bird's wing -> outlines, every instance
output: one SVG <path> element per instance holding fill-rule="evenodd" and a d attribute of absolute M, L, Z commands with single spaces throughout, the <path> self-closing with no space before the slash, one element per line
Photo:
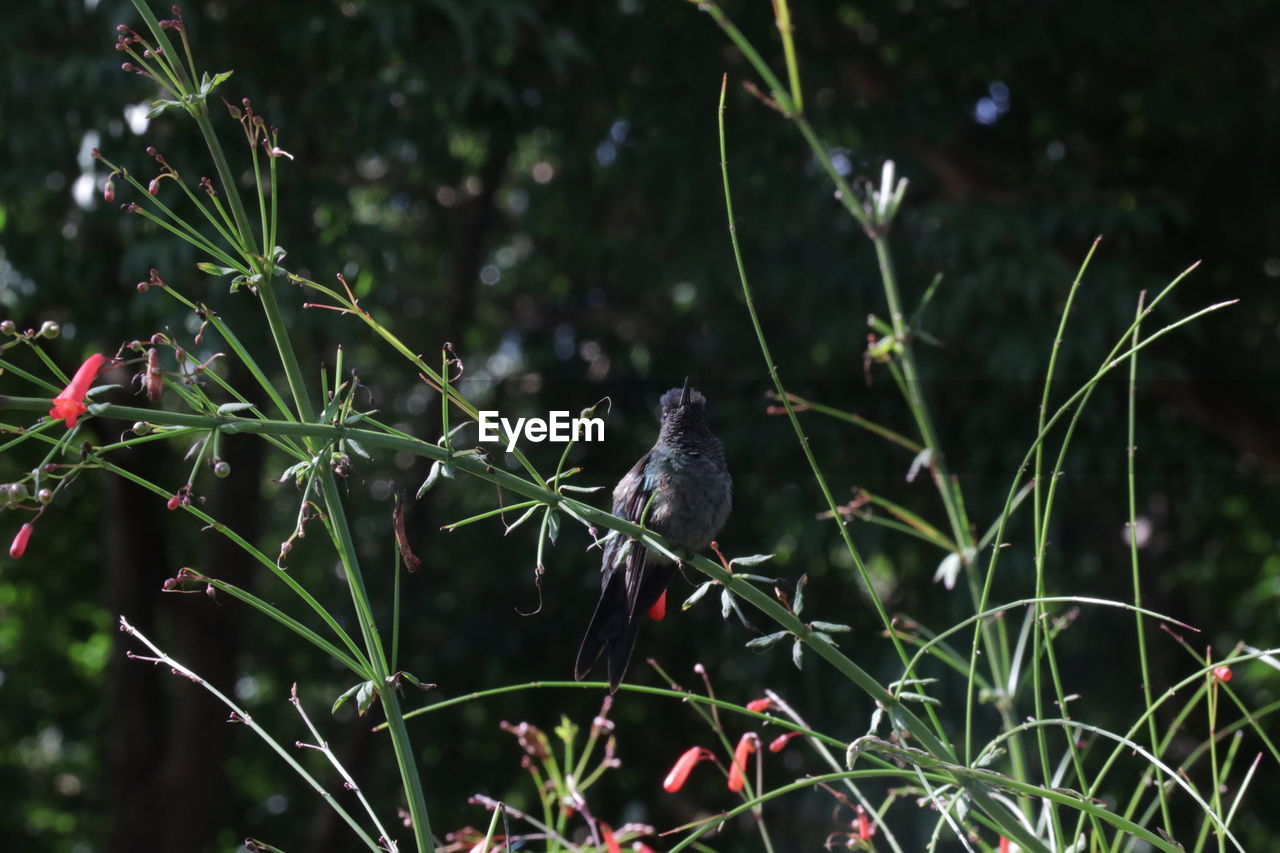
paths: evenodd
<path fill-rule="evenodd" d="M 579 651 L 575 667 L 575 679 L 582 680 L 603 651 L 607 651 L 611 687 L 615 691 L 626 670 L 638 625 L 634 615 L 646 564 L 646 547 L 619 533 L 608 539 L 602 558 L 601 596 Z M 652 490 L 646 488 L 646 471 L 651 454 L 645 454 L 620 481 L 614 492 L 613 514 L 638 524 Z"/>
<path fill-rule="evenodd" d="M 615 501 L 614 514 L 635 524 L 640 524 L 645 508 L 649 502 L 653 489 L 647 481 L 647 474 L 652 452 L 642 456 L 622 480 L 626 487 L 620 490 L 622 500 Z M 645 574 L 648 551 L 642 543 L 628 538 L 619 538 L 619 547 L 626 550 L 620 560 L 623 573 L 627 619 L 634 620 Z M 616 571 L 619 566 L 615 563 L 609 571 Z"/>

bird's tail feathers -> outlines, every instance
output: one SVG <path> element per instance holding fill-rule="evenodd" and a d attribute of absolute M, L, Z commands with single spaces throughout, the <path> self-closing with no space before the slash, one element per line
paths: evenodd
<path fill-rule="evenodd" d="M 635 630 L 627 630 L 627 606 L 621 578 L 615 577 L 604 588 L 577 655 L 574 672 L 575 680 L 583 680 L 600 658 L 601 654 L 607 652 L 607 663 L 611 692 L 616 692 L 625 672 L 630 653 L 621 649 L 625 637 L 629 635 L 633 646 L 635 635 Z"/>

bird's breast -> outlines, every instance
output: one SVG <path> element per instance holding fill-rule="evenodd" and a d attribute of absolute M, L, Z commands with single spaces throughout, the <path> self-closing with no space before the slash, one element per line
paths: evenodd
<path fill-rule="evenodd" d="M 651 526 L 681 548 L 696 551 L 703 549 L 719 532 L 727 519 L 731 501 L 731 481 L 723 464 L 706 454 L 676 453 L 659 460 L 650 474 L 651 487 L 657 492 L 649 517 Z"/>

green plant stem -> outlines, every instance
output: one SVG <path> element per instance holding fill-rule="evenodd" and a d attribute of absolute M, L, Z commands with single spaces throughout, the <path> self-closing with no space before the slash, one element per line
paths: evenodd
<path fill-rule="evenodd" d="M 1129 544 L 1133 593 L 1135 627 L 1139 656 L 1142 694 L 1145 708 L 1149 709 L 1151 702 L 1151 675 L 1146 646 L 1145 629 L 1141 607 L 1142 602 L 1138 536 L 1137 527 L 1135 458 L 1136 454 L 1136 401 L 1137 353 L 1129 359 L 1129 376 L 1127 402 L 1127 442 L 1126 453 Z M 1164 785 L 1157 785 L 1156 790 L 1165 832 L 1172 837 L 1173 827 Z M 1159 737 L 1154 716 L 1148 716 L 1148 735 L 1152 751 L 1159 749 Z M 1146 291 L 1140 293 L 1131 343 L 1136 343 L 1139 338 L 1139 325 Z"/>
<path fill-rule="evenodd" d="M 783 405 L 809 467 L 827 505 L 835 520 L 846 549 L 852 558 L 870 599 L 903 664 L 907 663 L 909 656 L 893 628 L 893 623 L 877 591 L 867 568 L 832 495 L 830 488 L 814 454 L 779 375 L 777 366 L 769 349 L 747 277 L 736 228 L 728 170 L 726 137 L 724 125 L 725 100 L 727 74 L 721 85 L 718 113 L 718 122 L 722 180 L 731 246 L 746 306 L 768 374 Z M 925 706 L 936 730 L 940 735 L 944 729 L 931 706 Z M 950 746 L 943 746 L 941 740 L 934 739 L 943 750 L 940 754 L 951 755 Z"/>
<path fill-rule="evenodd" d="M 120 616 L 120 628 L 141 642 L 155 655 L 156 659 L 138 658 L 147 662 L 160 663 L 172 669 L 174 673 L 192 681 L 210 693 L 233 713 L 236 721 L 249 727 L 281 758 L 285 761 L 298 776 L 316 792 L 374 853 L 383 853 L 384 850 L 314 777 L 277 741 L 248 714 L 240 708 L 228 697 L 196 673 L 169 656 Z"/>
<path fill-rule="evenodd" d="M 803 100 L 798 68 L 798 63 L 794 43 L 794 36 L 788 4 L 788 0 L 774 0 L 775 17 L 784 51 L 784 60 L 787 70 L 794 111 L 798 113 L 804 113 Z"/>
<path fill-rule="evenodd" d="M 900 446 L 914 454 L 918 454 L 924 449 L 922 445 L 896 432 L 851 412 L 847 412 L 821 403 L 803 398 L 794 393 L 789 393 L 789 398 L 797 410 L 811 410 L 852 424 Z"/>

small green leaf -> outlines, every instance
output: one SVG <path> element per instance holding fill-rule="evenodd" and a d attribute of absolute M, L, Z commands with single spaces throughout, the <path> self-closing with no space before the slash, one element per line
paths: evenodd
<path fill-rule="evenodd" d="M 853 630 L 851 626 L 842 624 L 815 620 L 809 623 L 812 628 L 818 631 L 827 632 L 848 632 Z"/>
<path fill-rule="evenodd" d="M 310 460 L 296 463 L 285 470 L 276 481 L 282 483 L 292 478 L 299 479 L 305 474 L 310 467 Z"/>
<path fill-rule="evenodd" d="M 567 484 L 563 484 L 559 487 L 564 491 L 567 491 L 579 493 L 592 493 L 600 491 L 606 488 L 605 486 L 596 486 L 586 487 Z"/>
<path fill-rule="evenodd" d="M 547 510 L 547 535 L 550 542 L 555 545 L 560 529 L 560 521 L 558 513 L 549 507 Z"/>
<path fill-rule="evenodd" d="M 734 558 L 729 561 L 730 566 L 751 566 L 760 564 L 772 559 L 776 555 L 772 554 L 758 554 Z"/>
<path fill-rule="evenodd" d="M 237 272 L 235 268 L 221 266 L 208 262 L 197 262 L 196 266 L 199 270 L 209 275 L 218 276 L 225 276 Z"/>
<path fill-rule="evenodd" d="M 359 716 L 364 716 L 370 708 L 377 696 L 374 683 L 371 679 L 358 686 L 357 694 L 358 712 Z"/>
<path fill-rule="evenodd" d="M 370 410 L 372 411 L 360 412 L 355 412 L 348 415 L 344 420 L 344 424 L 349 425 L 354 425 L 359 423 L 369 416 L 376 414 L 379 410 Z"/>
<path fill-rule="evenodd" d="M 746 648 L 757 649 L 765 649 L 773 646 L 780 642 L 788 636 L 790 632 L 784 631 L 781 631 L 764 636 L 755 638 L 749 641 L 745 644 Z"/>
<path fill-rule="evenodd" d="M 727 620 L 733 608 L 733 604 L 732 595 L 727 588 L 722 590 L 721 597 L 722 618 Z"/>
<path fill-rule="evenodd" d="M 356 440 L 348 438 L 344 440 L 345 446 L 366 460 L 372 461 L 373 458 Z"/>
<path fill-rule="evenodd" d="M 152 105 L 147 115 L 148 119 L 157 117 L 169 109 L 176 107 L 182 108 L 182 102 L 173 100 L 160 99 L 151 103 Z"/>
<path fill-rule="evenodd" d="M 218 406 L 216 411 L 218 415 L 228 415 L 252 409 L 256 404 L 249 402 L 229 402 Z"/>
<path fill-rule="evenodd" d="M 566 716 L 562 715 L 560 722 L 553 731 L 564 743 L 572 743 L 580 728 L 575 724 Z"/>
<path fill-rule="evenodd" d="M 510 525 L 506 527 L 504 535 L 510 533 L 530 518 L 538 508 L 538 505 L 532 506 L 526 511 L 514 522 Z"/>
<path fill-rule="evenodd" d="M 802 670 L 802 659 L 804 647 L 802 642 L 798 639 L 796 639 L 793 645 L 792 654 L 792 662 L 798 670 Z"/>
<path fill-rule="evenodd" d="M 807 573 L 797 581 L 793 603 L 793 611 L 796 615 L 800 614 L 803 608 L 804 600 L 804 593 L 807 582 Z"/>
<path fill-rule="evenodd" d="M 712 581 L 708 581 L 699 585 L 695 590 L 683 603 L 681 607 L 682 611 L 687 610 L 703 598 L 707 593 L 717 582 Z"/>
<path fill-rule="evenodd" d="M 215 74 L 211 79 L 207 72 L 203 73 L 200 89 L 200 94 L 207 95 L 233 75 L 233 71 L 229 70 Z"/>
<path fill-rule="evenodd" d="M 363 681 L 354 685 L 339 696 L 335 701 L 331 709 L 331 713 L 336 713 L 342 705 L 364 687 L 371 683 L 367 681 Z"/>
<path fill-rule="evenodd" d="M 435 486 L 439 478 L 442 463 L 438 460 L 432 463 L 427 476 L 417 491 L 414 499 L 421 499 L 425 493 Z"/>

